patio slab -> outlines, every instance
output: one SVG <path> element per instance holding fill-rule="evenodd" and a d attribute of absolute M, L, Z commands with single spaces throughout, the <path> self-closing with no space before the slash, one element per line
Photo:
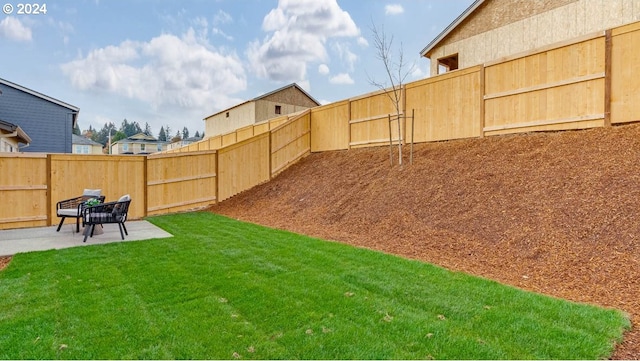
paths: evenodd
<path fill-rule="evenodd" d="M 121 242 L 138 241 L 156 238 L 162 238 L 173 237 L 173 235 L 152 224 L 147 221 L 142 220 L 140 221 L 127 221 L 126 225 L 129 235 L 125 235 L 125 240 L 121 239 L 119 229 L 117 224 L 105 224 L 101 234 L 95 234 L 99 232 L 99 227 L 96 225 L 96 232 L 93 237 L 88 237 L 86 243 L 83 242 L 83 228 L 80 229 L 80 233 L 75 232 L 76 226 L 74 221 L 69 224 L 64 224 L 59 232 L 56 231 L 57 226 L 43 227 L 22 229 L 0 230 L 0 256 L 5 256 L 28 252 L 67 248 L 81 246 L 86 246 L 116 242 Z"/>

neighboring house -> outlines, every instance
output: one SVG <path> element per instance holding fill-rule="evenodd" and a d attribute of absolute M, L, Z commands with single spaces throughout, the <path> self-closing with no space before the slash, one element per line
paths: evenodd
<path fill-rule="evenodd" d="M 585 0 L 563 0 L 543 1 L 521 0 L 477 0 L 421 51 L 421 55 L 430 59 L 432 76 L 451 70 L 466 68 L 516 54 L 522 53 L 622 25 L 640 21 L 640 0 L 609 0 L 605 1 Z"/>
<path fill-rule="evenodd" d="M 30 145 L 31 139 L 20 127 L 14 124 L 0 120 L 0 152 L 19 152 L 26 147 Z"/>
<path fill-rule="evenodd" d="M 170 150 L 183 147 L 188 145 L 199 141 L 202 140 L 202 137 L 190 137 L 188 138 L 179 140 L 179 141 L 172 142 L 167 146 L 167 150 Z"/>
<path fill-rule="evenodd" d="M 167 150 L 167 142 L 158 140 L 154 137 L 143 133 L 139 133 L 130 137 L 115 142 L 111 144 L 111 154 L 149 154 Z"/>
<path fill-rule="evenodd" d="M 321 104 L 295 83 L 288 85 L 235 106 L 221 111 L 205 118 L 205 133 L 207 137 L 215 136 L 227 133 L 237 129 L 279 116 L 293 113 L 320 105 Z"/>
<path fill-rule="evenodd" d="M 72 153 L 72 136 L 79 112 L 79 108 L 35 91 L 0 78 L 0 119 L 18 126 L 31 138 L 30 146 L 22 149 L 26 152 L 62 153 Z"/>
<path fill-rule="evenodd" d="M 79 136 L 75 134 L 72 134 L 72 140 L 73 148 L 72 153 L 77 154 L 103 154 L 103 148 L 102 144 L 96 142 L 90 139 L 83 136 Z"/>

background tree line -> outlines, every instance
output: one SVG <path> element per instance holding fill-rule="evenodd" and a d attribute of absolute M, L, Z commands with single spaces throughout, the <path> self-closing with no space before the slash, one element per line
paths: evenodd
<path fill-rule="evenodd" d="M 77 123 L 74 129 L 74 134 L 84 136 L 104 146 L 109 142 L 109 134 L 110 134 L 112 143 L 129 137 L 139 133 L 143 133 L 150 136 L 153 136 L 160 141 L 164 141 L 173 142 L 182 140 L 190 137 L 190 133 L 187 127 L 183 127 L 182 131 L 178 130 L 173 136 L 170 135 L 172 130 L 169 126 L 161 126 L 159 133 L 155 137 L 149 124 L 145 123 L 144 130 L 137 121 L 130 122 L 125 118 L 121 123 L 120 127 L 116 127 L 112 122 L 105 123 L 100 130 L 95 129 L 90 124 L 89 129 L 82 131 Z M 193 138 L 204 138 L 204 132 L 200 134 L 197 130 Z"/>

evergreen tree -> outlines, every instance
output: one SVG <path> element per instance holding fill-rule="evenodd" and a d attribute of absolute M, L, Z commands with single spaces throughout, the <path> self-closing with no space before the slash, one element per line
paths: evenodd
<path fill-rule="evenodd" d="M 189 131 L 187 127 L 184 127 L 182 131 L 182 139 L 188 139 L 189 137 Z"/>
<path fill-rule="evenodd" d="M 73 130 L 73 134 L 80 136 L 81 134 L 81 130 L 78 123 L 76 122 L 75 126 Z"/>
<path fill-rule="evenodd" d="M 194 136 L 196 138 L 200 138 L 199 132 L 197 130 Z"/>
<path fill-rule="evenodd" d="M 180 132 L 181 131 L 177 131 L 176 135 L 171 139 L 171 142 L 175 142 L 180 141 L 182 140 Z"/>
<path fill-rule="evenodd" d="M 147 121 L 145 124 L 144 134 L 149 135 L 147 136 L 152 136 L 152 131 L 151 127 L 148 123 Z"/>
<path fill-rule="evenodd" d="M 166 141 L 167 139 L 166 133 L 164 127 L 161 127 L 158 137 L 158 140 L 161 141 Z"/>

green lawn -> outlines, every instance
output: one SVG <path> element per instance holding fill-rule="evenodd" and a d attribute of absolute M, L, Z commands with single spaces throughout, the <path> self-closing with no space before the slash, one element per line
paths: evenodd
<path fill-rule="evenodd" d="M 155 217 L 149 220 L 173 234 L 174 238 L 86 247 L 17 255 L 0 276 L 0 358 L 7 359 L 384 359 L 606 359 L 631 323 L 620 311 L 569 302 L 522 291 L 493 282 L 398 257 L 257 226 L 204 212 Z"/>

